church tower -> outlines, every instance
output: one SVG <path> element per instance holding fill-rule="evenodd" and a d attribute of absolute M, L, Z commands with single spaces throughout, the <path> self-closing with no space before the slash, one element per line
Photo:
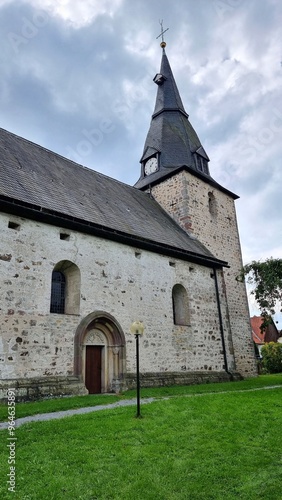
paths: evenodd
<path fill-rule="evenodd" d="M 245 285 L 236 279 L 242 267 L 242 257 L 234 202 L 239 197 L 219 184 L 211 177 L 209 167 L 209 158 L 189 120 L 189 117 L 184 107 L 164 48 L 166 44 L 162 41 L 162 57 L 160 71 L 153 79 L 158 88 L 155 107 L 141 160 L 141 175 L 134 187 L 148 192 L 185 231 L 199 240 L 219 259 L 228 262 L 229 267 L 222 271 L 222 276 L 225 286 L 236 367 L 236 371 L 245 377 L 257 375 Z"/>

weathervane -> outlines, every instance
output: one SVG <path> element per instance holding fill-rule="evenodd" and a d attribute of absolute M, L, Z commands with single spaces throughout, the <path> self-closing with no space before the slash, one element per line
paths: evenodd
<path fill-rule="evenodd" d="M 163 20 L 159 21 L 159 23 L 161 27 L 161 31 L 160 35 L 157 36 L 156 39 L 160 38 L 161 37 L 162 37 L 162 41 L 160 45 L 163 49 L 166 47 L 166 42 L 164 40 L 164 36 L 163 36 L 166 31 L 168 31 L 169 28 L 168 28 L 164 30 L 163 27 Z"/>

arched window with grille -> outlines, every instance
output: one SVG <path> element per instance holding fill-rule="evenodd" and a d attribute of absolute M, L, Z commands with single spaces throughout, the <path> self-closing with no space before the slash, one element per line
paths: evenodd
<path fill-rule="evenodd" d="M 190 323 L 189 303 L 188 296 L 186 289 L 180 284 L 175 284 L 172 290 L 172 300 L 173 312 L 174 324 L 179 325 L 189 325 Z"/>
<path fill-rule="evenodd" d="M 60 314 L 79 314 L 80 310 L 81 278 L 80 271 L 76 264 L 68 260 L 64 260 L 57 263 L 53 269 L 51 284 L 51 289 L 50 312 Z"/>
<path fill-rule="evenodd" d="M 58 271 L 52 271 L 51 297 L 50 308 L 50 312 L 52 313 L 65 314 L 65 308 L 66 286 L 66 280 L 65 276 L 62 272 Z"/>

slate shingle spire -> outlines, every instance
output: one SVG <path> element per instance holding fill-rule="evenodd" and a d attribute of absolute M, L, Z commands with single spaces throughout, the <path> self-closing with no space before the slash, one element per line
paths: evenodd
<path fill-rule="evenodd" d="M 153 118 L 158 114 L 162 112 L 169 111 L 178 111 L 188 118 L 188 116 L 184 108 L 176 83 L 164 48 L 163 49 L 163 53 L 161 63 L 160 73 L 155 76 L 153 81 L 158 85 L 157 97 L 154 111 Z"/>
<path fill-rule="evenodd" d="M 189 116 L 185 110 L 165 51 L 165 42 L 161 42 L 162 50 L 163 50 L 160 71 L 153 79 L 158 86 L 155 107 L 141 160 L 141 177 L 135 186 L 139 188 L 143 188 L 167 175 L 171 172 L 184 166 L 192 169 L 203 175 L 204 178 L 210 177 L 208 166 L 209 159 L 195 131 L 189 121 Z M 157 157 L 157 163 L 155 168 L 146 171 L 146 162 L 153 157 Z"/>

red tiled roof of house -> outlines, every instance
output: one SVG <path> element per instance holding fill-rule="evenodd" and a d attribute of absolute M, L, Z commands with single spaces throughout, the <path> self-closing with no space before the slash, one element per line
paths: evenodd
<path fill-rule="evenodd" d="M 271 324 L 269 324 L 263 332 L 260 329 L 261 323 L 262 325 L 263 318 L 259 316 L 252 316 L 254 317 L 250 318 L 252 330 L 252 334 L 253 340 L 256 344 L 263 344 L 266 342 L 277 342 L 277 341 L 279 337 L 279 333 L 273 321 Z"/>

